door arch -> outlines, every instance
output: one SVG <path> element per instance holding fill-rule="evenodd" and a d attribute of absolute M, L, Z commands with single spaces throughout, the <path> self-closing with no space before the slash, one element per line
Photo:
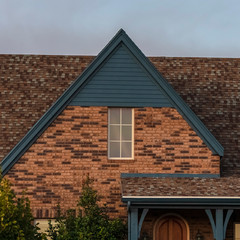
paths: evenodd
<path fill-rule="evenodd" d="M 178 215 L 174 214 L 168 214 L 159 218 L 156 222 L 154 228 L 154 240 L 189 240 L 189 228 L 187 223 L 183 218 Z"/>

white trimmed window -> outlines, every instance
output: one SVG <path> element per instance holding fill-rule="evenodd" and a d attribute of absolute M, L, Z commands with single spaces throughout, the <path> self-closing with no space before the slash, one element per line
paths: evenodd
<path fill-rule="evenodd" d="M 234 240 L 240 240 L 240 223 L 235 223 L 234 226 Z"/>
<path fill-rule="evenodd" d="M 39 229 L 39 232 L 47 234 L 49 233 L 47 231 L 49 227 L 49 220 L 51 220 L 52 225 L 55 226 L 57 224 L 55 220 L 56 219 L 35 219 L 34 221 L 34 225 L 37 225 Z M 47 237 L 47 239 L 50 239 L 50 237 Z"/>
<path fill-rule="evenodd" d="M 108 115 L 108 158 L 111 159 L 133 159 L 133 118 L 134 112 L 132 108 L 109 108 Z"/>

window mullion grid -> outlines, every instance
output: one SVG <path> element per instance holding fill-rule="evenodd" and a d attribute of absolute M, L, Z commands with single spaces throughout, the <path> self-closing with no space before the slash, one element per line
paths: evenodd
<path fill-rule="evenodd" d="M 123 124 L 122 120 L 123 116 L 122 117 L 123 112 L 121 107 L 120 110 L 120 119 L 119 124 L 117 123 L 110 123 L 110 126 L 119 126 L 120 132 L 119 140 L 113 140 L 109 138 L 111 144 L 111 142 L 119 142 L 119 149 L 120 147 L 119 157 L 116 158 L 122 158 L 122 147 L 123 141 L 126 142 L 132 143 L 131 145 L 133 145 L 133 120 L 132 121 L 130 124 L 128 123 Z M 123 126 L 130 126 L 132 129 L 131 140 L 123 140 L 122 137 L 123 130 Z M 131 152 L 131 156 L 132 158 L 133 151 L 132 149 Z M 133 118 L 133 113 L 132 115 L 132 120 Z"/>
<path fill-rule="evenodd" d="M 122 156 L 122 108 L 120 108 L 120 159 Z"/>

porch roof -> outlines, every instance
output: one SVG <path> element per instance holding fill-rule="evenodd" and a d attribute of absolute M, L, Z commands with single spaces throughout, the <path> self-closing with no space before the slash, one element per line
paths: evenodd
<path fill-rule="evenodd" d="M 153 205 L 172 206 L 176 205 L 180 206 L 222 206 L 240 206 L 240 178 L 234 177 L 221 178 L 201 177 L 130 177 L 122 176 L 121 180 L 122 190 L 122 202 L 130 202 L 136 204 L 148 204 Z"/>

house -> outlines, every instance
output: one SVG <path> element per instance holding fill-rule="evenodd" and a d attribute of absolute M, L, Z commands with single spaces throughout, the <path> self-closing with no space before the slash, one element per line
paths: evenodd
<path fill-rule="evenodd" d="M 240 59 L 206 58 L 188 58 L 146 57 L 124 31 L 120 30 L 96 58 L 89 56 L 0 55 L 1 127 L 0 147 L 2 174 L 10 180 L 17 195 L 25 190 L 31 202 L 33 214 L 38 221 L 55 217 L 56 204 L 60 203 L 66 209 L 75 206 L 81 192 L 82 181 L 88 175 L 95 180 L 94 186 L 103 198 L 101 203 L 106 203 L 112 217 L 116 216 L 128 219 L 128 240 L 151 239 L 183 240 L 202 239 L 207 240 L 240 239 L 240 166 L 239 155 L 240 80 Z"/>

